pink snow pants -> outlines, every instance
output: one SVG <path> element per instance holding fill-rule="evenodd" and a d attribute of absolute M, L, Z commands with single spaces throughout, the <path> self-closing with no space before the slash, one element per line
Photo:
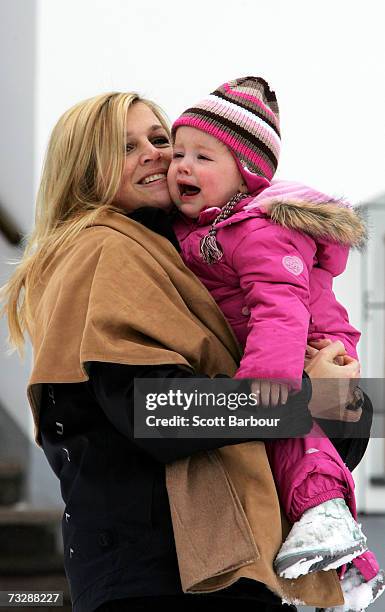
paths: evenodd
<path fill-rule="evenodd" d="M 279 494 L 281 503 L 290 522 L 295 523 L 306 510 L 334 498 L 343 498 L 349 507 L 353 517 L 357 518 L 353 477 L 337 451 L 318 425 L 314 423 L 312 430 L 306 437 L 265 441 L 266 450 Z"/>
<path fill-rule="evenodd" d="M 347 504 L 354 518 L 358 519 L 354 491 L 354 482 L 350 472 L 337 451 L 318 425 L 314 423 L 312 430 L 306 437 L 302 438 L 283 439 L 271 441 L 266 440 L 265 445 L 268 457 L 275 481 L 282 506 L 290 522 L 295 523 L 306 510 L 334 498 L 343 498 Z M 368 551 L 353 561 L 367 581 L 373 578 L 379 570 L 378 564 L 372 552 Z"/>

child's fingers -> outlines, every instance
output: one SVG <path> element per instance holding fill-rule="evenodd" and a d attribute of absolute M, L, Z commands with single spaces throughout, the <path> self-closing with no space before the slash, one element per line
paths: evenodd
<path fill-rule="evenodd" d="M 280 398 L 280 389 L 281 385 L 277 383 L 270 383 L 271 386 L 270 391 L 270 405 L 274 407 L 278 405 Z"/>
<path fill-rule="evenodd" d="M 288 396 L 288 389 L 287 385 L 272 382 L 270 392 L 270 405 L 274 407 L 280 404 L 286 404 Z"/>
<path fill-rule="evenodd" d="M 314 357 L 319 351 L 320 350 L 308 344 L 306 348 L 306 356 L 310 358 Z"/>
<path fill-rule="evenodd" d="M 341 356 L 341 355 L 334 358 L 334 362 L 335 364 L 340 366 L 344 366 L 345 364 L 344 356 Z"/>
<path fill-rule="evenodd" d="M 310 341 L 310 343 L 309 344 L 319 350 L 320 350 L 333 343 L 331 339 L 323 338 L 325 339 L 314 340 Z"/>
<path fill-rule="evenodd" d="M 319 350 L 309 345 L 307 345 L 305 355 L 304 363 L 304 367 L 307 367 L 309 364 L 312 358 L 313 358 L 318 354 Z"/>
<path fill-rule="evenodd" d="M 261 401 L 262 405 L 266 407 L 269 406 L 270 402 L 271 382 L 268 380 L 261 380 L 261 386 L 260 384 L 261 394 Z"/>
<path fill-rule="evenodd" d="M 288 397 L 288 386 L 284 384 L 276 383 L 269 380 L 263 380 L 254 379 L 251 383 L 251 390 L 255 397 L 256 405 L 262 405 L 265 407 L 272 406 L 276 406 L 279 404 L 286 404 Z"/>
<path fill-rule="evenodd" d="M 281 400 L 281 404 L 286 404 L 288 397 L 288 387 L 287 385 L 281 384 L 280 387 Z"/>
<path fill-rule="evenodd" d="M 256 405 L 259 406 L 260 404 L 260 394 L 261 396 L 260 381 L 256 379 L 252 381 L 251 386 L 251 390 L 255 397 Z"/>

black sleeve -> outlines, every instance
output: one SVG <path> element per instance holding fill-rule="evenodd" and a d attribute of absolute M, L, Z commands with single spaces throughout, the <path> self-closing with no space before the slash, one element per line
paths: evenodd
<path fill-rule="evenodd" d="M 328 436 L 350 471 L 353 471 L 355 467 L 359 464 L 365 453 L 368 444 L 372 422 L 373 412 L 373 407 L 371 401 L 368 396 L 364 393 L 364 403 L 360 420 L 356 423 L 339 422 L 322 419 L 315 419 L 324 432 Z"/>
<path fill-rule="evenodd" d="M 90 379 L 89 384 L 96 400 L 109 420 L 119 432 L 128 437 L 134 444 L 159 462 L 166 463 L 189 456 L 199 451 L 208 450 L 259 439 L 258 437 L 242 438 L 161 438 L 134 438 L 134 378 L 159 378 L 163 379 L 172 378 L 191 378 L 192 382 L 205 376 L 196 376 L 189 369 L 173 365 L 137 366 L 99 362 L 93 362 L 88 365 Z M 311 394 L 311 386 L 306 375 L 303 380 L 303 390 L 295 396 L 290 407 L 290 401 L 284 406 L 273 409 L 282 417 L 281 432 L 285 432 L 287 436 L 303 435 L 311 431 L 312 421 L 308 408 L 308 404 Z M 296 418 L 293 418 L 293 409 L 296 413 Z M 279 431 L 277 437 L 281 437 Z"/>

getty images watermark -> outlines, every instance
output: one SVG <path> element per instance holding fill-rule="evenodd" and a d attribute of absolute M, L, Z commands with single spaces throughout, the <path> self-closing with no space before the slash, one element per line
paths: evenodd
<path fill-rule="evenodd" d="M 134 416 L 134 437 L 174 438 L 204 437 L 202 438 L 250 437 L 250 432 L 258 429 L 263 437 L 276 437 L 276 433 L 280 426 L 282 418 L 280 413 L 273 410 L 259 407 L 259 395 L 252 392 L 247 380 L 243 382 L 223 378 L 219 379 L 135 379 Z"/>
<path fill-rule="evenodd" d="M 134 396 L 134 437 L 139 438 L 220 438 L 271 439 L 297 437 L 305 436 L 311 431 L 313 422 L 308 406 L 312 391 L 312 386 L 309 380 L 305 378 L 300 389 L 297 380 L 292 386 L 286 405 L 268 406 L 261 405 L 261 395 L 252 392 L 249 380 L 237 380 L 225 378 L 207 379 L 209 378 L 157 379 L 135 379 Z M 333 412 L 333 403 L 338 406 L 344 385 L 343 381 L 323 379 L 313 386 L 313 398 L 315 393 L 320 400 L 318 404 L 325 407 L 324 421 L 328 421 L 327 433 L 329 437 L 383 437 L 383 427 L 373 427 L 370 432 L 371 414 L 363 412 L 362 428 L 339 420 Z M 375 412 L 382 413 L 385 403 L 385 385 L 383 379 L 366 379 L 359 383 L 372 399 Z"/>
<path fill-rule="evenodd" d="M 167 392 L 152 392 L 144 394 L 146 411 L 154 411 L 160 408 L 175 408 L 185 412 L 189 411 L 198 413 L 191 416 L 176 414 L 169 416 L 157 416 L 153 414 L 144 416 L 147 427 L 175 427 L 182 428 L 186 427 L 201 428 L 251 427 L 277 427 L 281 418 L 274 418 L 258 417 L 252 414 L 248 416 L 240 416 L 233 414 L 226 414 L 211 416 L 202 416 L 201 411 L 207 409 L 224 409 L 230 411 L 235 411 L 241 408 L 256 408 L 259 404 L 259 395 L 255 393 L 235 392 L 206 392 L 195 389 L 189 392 L 183 391 L 179 388 L 175 390 L 170 388 Z"/>

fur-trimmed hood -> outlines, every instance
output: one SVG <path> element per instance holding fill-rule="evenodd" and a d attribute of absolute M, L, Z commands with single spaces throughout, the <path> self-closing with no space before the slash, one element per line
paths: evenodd
<path fill-rule="evenodd" d="M 350 248 L 364 248 L 367 238 L 367 228 L 360 209 L 354 208 L 346 201 L 342 199 L 336 199 L 297 182 L 278 180 L 273 180 L 269 186 L 256 195 L 241 201 L 236 206 L 232 215 L 216 225 L 216 229 L 220 229 L 254 217 L 270 217 L 273 222 L 286 228 L 298 231 L 311 237 L 317 245 L 317 251 L 316 256 L 318 265 L 328 271 L 334 276 L 340 275 L 345 269 Z M 194 223 L 199 226 L 211 225 L 221 211 L 218 207 L 212 207 L 202 211 L 198 218 Z M 192 231 L 188 227 L 192 222 L 185 218 L 186 232 Z"/>
<path fill-rule="evenodd" d="M 265 214 L 269 215 L 273 221 L 285 227 L 303 232 L 317 240 L 325 240 L 351 247 L 363 248 L 367 239 L 367 228 L 360 209 L 354 209 L 344 200 L 331 198 L 322 193 L 298 183 L 289 181 L 273 181 L 270 187 L 264 190 L 244 207 L 244 211 L 251 211 L 257 208 Z"/>

